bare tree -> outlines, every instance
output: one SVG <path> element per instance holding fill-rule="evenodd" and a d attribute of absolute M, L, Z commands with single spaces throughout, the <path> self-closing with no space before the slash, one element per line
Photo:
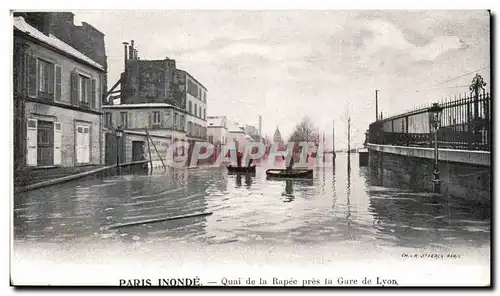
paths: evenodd
<path fill-rule="evenodd" d="M 289 142 L 318 142 L 319 140 L 319 134 L 313 124 L 309 117 L 305 116 L 300 123 L 296 125 L 289 139 Z"/>

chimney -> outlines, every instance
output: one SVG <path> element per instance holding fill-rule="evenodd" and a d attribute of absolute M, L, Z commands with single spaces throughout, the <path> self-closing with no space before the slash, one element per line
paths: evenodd
<path fill-rule="evenodd" d="M 136 49 L 134 49 L 134 59 L 137 60 L 138 58 L 138 50 Z"/>
<path fill-rule="evenodd" d="M 127 56 L 128 50 L 127 46 L 128 48 L 128 44 L 127 42 L 123 42 L 124 48 L 124 62 L 125 70 L 126 72 L 127 63 L 128 59 Z"/>
<path fill-rule="evenodd" d="M 134 56 L 134 40 L 131 40 L 130 46 L 129 49 L 129 59 L 133 59 L 131 60 L 135 59 Z"/>
<path fill-rule="evenodd" d="M 42 24 L 43 31 L 42 31 L 45 35 L 49 36 L 50 34 L 51 29 L 52 17 L 50 13 L 44 13 L 43 18 L 43 26 Z"/>

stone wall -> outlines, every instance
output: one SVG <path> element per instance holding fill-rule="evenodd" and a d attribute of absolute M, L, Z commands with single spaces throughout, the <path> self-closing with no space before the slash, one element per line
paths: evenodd
<path fill-rule="evenodd" d="M 128 60 L 126 70 L 123 76 L 122 91 L 122 95 L 121 104 L 127 104 L 150 103 L 167 103 L 184 109 L 185 103 L 185 97 L 181 88 L 177 85 L 180 78 L 176 77 L 175 68 L 175 60 L 166 59 L 164 60 Z"/>
<path fill-rule="evenodd" d="M 382 152 L 369 149 L 369 156 L 370 168 L 372 172 L 372 184 L 377 186 L 394 187 L 419 191 L 433 191 L 433 174 L 434 164 L 432 159 L 421 158 L 410 156 Z M 491 169 L 486 166 L 467 164 L 455 162 L 440 161 L 439 166 L 442 194 L 457 198 L 466 200 L 468 202 L 480 204 L 489 204 L 491 195 Z"/>

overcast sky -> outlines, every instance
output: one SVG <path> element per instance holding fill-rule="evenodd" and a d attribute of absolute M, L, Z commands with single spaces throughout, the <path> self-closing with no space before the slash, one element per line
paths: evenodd
<path fill-rule="evenodd" d="M 490 65 L 489 14 L 485 11 L 390 11 L 224 11 L 129 11 L 75 12 L 75 20 L 87 22 L 104 32 L 108 58 L 109 88 L 115 83 L 123 69 L 123 41 L 134 40 L 141 59 L 162 59 L 168 56 L 176 60 L 178 67 L 187 71 L 208 88 L 207 103 L 207 115 L 225 115 L 238 122 L 258 126 L 258 114 L 263 115 L 263 132 L 271 137 L 277 125 L 286 139 L 302 116 L 309 115 L 317 127 L 331 137 L 332 121 L 335 120 L 335 140 L 337 149 L 346 146 L 346 113 L 348 108 L 352 118 L 352 134 L 354 145 L 360 145 L 364 139 L 364 132 L 375 118 L 375 89 L 379 89 L 379 111 L 384 111 L 384 117 L 424 104 L 465 93 L 475 73 L 465 74 L 483 68 L 479 71 L 489 86 L 490 80 Z"/>

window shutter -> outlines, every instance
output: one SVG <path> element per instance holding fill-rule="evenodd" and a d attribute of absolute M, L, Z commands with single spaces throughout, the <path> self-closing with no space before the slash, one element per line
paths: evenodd
<path fill-rule="evenodd" d="M 27 119 L 27 152 L 26 161 L 28 166 L 36 166 L 37 164 L 37 120 L 35 119 Z"/>
<path fill-rule="evenodd" d="M 62 79 L 61 76 L 62 75 L 60 66 L 56 64 L 55 67 L 55 84 L 54 88 L 55 90 L 54 95 L 55 101 L 60 102 L 61 100 L 62 91 L 61 80 Z"/>
<path fill-rule="evenodd" d="M 53 65 L 53 66 L 47 63 L 46 72 L 47 82 L 48 80 L 47 92 L 51 94 L 54 94 L 55 86 L 55 65 Z"/>
<path fill-rule="evenodd" d="M 71 99 L 72 105 L 77 106 L 79 101 L 79 97 L 78 99 L 79 93 L 79 86 L 80 88 L 79 80 L 79 76 L 77 72 L 73 71 L 71 74 Z"/>
<path fill-rule="evenodd" d="M 61 165 L 62 159 L 61 155 L 62 153 L 62 127 L 60 122 L 55 122 L 54 125 L 54 165 Z"/>
<path fill-rule="evenodd" d="M 34 56 L 30 55 L 28 58 L 28 96 L 32 97 L 36 97 L 37 95 L 37 60 Z"/>
<path fill-rule="evenodd" d="M 95 109 L 96 107 L 96 103 L 97 99 L 96 94 L 97 96 L 96 83 L 96 79 L 92 79 L 91 82 L 91 88 L 90 105 L 91 109 Z"/>
<path fill-rule="evenodd" d="M 91 81 L 92 80 L 88 79 L 86 81 L 85 87 L 86 85 L 86 93 L 85 91 L 86 97 L 86 101 L 89 107 L 92 106 L 90 105 L 92 100 L 91 96 L 92 92 L 91 85 Z"/>

